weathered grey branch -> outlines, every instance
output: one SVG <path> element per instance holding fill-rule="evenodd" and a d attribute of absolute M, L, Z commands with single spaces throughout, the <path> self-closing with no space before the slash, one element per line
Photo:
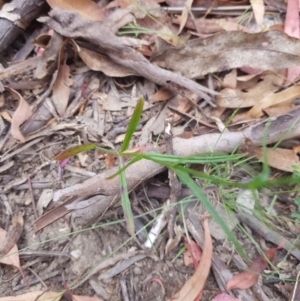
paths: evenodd
<path fill-rule="evenodd" d="M 11 43 L 32 21 L 38 17 L 42 9 L 46 2 L 42 0 L 12 0 L 10 5 L 16 8 L 10 13 L 16 14 L 20 16 L 20 20 L 14 22 L 9 20 L 5 18 L 0 18 L 0 51 L 1 51 L 8 47 Z M 21 24 L 22 28 L 19 26 Z"/>

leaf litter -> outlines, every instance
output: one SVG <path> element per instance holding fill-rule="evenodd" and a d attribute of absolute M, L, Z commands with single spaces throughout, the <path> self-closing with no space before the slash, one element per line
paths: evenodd
<path fill-rule="evenodd" d="M 65 295 L 73 300 L 120 300 L 120 286 L 123 300 L 129 295 L 150 300 L 253 300 L 249 288 L 258 300 L 287 300 L 274 285 L 267 282 L 266 268 L 277 282 L 282 281 L 293 290 L 286 280 L 297 279 L 296 269 L 284 271 L 275 265 L 280 259 L 296 266 L 300 257 L 296 238 L 299 234 L 297 192 L 299 169 L 299 106 L 299 18 L 297 1 L 269 3 L 262 1 L 220 1 L 217 5 L 209 1 L 98 1 L 49 1 L 45 14 L 36 14 L 40 21 L 34 24 L 48 34 L 35 38 L 34 45 L 23 40 L 31 34 L 33 29 L 22 22 L 26 34 L 7 45 L 0 77 L 4 88 L 1 106 L 1 198 L 3 202 L 0 225 L 7 226 L 9 207 L 25 210 L 23 231 L 2 230 L 3 258 L 0 262 L 16 267 L 22 273 L 24 283 L 13 269 L 3 271 L 7 281 L 15 272 L 10 289 L 4 284 L 0 285 L 0 300 L 45 300 Z M 160 215 L 165 199 L 158 192 L 169 182 L 163 172 L 166 168 L 176 173 L 189 164 L 192 155 L 212 152 L 233 154 L 237 149 L 248 156 L 243 163 L 230 161 L 228 156 L 217 163 L 192 164 L 193 174 L 205 189 L 207 199 L 199 198 L 217 208 L 222 203 L 210 223 L 204 218 L 204 234 L 201 239 L 193 230 L 191 223 L 201 232 L 200 222 L 204 214 L 192 192 L 187 179 L 183 183 L 189 191 L 186 206 L 179 192 L 174 196 L 179 202 L 175 230 L 180 232 L 169 245 L 163 228 L 169 221 L 168 211 Z M 161 159 L 158 155 L 167 152 L 161 134 L 166 118 L 173 118 L 173 150 Z M 239 190 L 252 193 L 251 219 L 242 214 L 241 206 L 234 203 Z M 231 277 L 237 266 L 229 260 L 232 252 L 247 254 L 247 268 Z M 127 131 L 136 116 L 134 106 L 142 96 L 146 100 L 137 127 Z M 144 250 L 134 256 L 130 255 L 130 247 L 146 244 L 159 252 L 159 259 Z M 121 184 L 116 176 L 120 168 L 116 160 L 121 154 L 124 166 L 133 158 L 132 164 L 123 172 Z M 233 247 L 224 241 L 226 223 L 237 240 Z M 160 219 L 162 228 L 153 242 L 150 224 Z M 63 268 L 66 272 L 55 283 L 56 290 L 44 290 Z M 58 169 L 52 158 L 67 159 L 69 168 Z M 147 190 L 149 183 L 158 189 L 156 197 L 148 197 Z M 197 226 L 195 219 L 186 220 L 191 205 L 197 213 Z M 33 260 L 19 255 L 18 247 L 31 252 Z M 269 249 L 263 253 L 258 243 L 261 238 L 268 242 Z M 196 240 L 182 240 L 183 230 Z M 25 18 L 17 0 L 12 4 L 19 9 L 21 18 Z M 239 219 L 233 223 L 219 221 L 233 220 L 232 214 Z M 23 61 L 13 62 L 13 56 L 22 57 Z M 119 152 L 122 140 L 127 150 Z M 279 16 L 282 11 L 287 13 L 285 21 Z M 204 252 L 199 262 L 199 245 Z M 119 199 L 127 201 L 121 210 Z M 89 289 L 88 297 L 79 288 Z M 173 156 L 183 156 L 179 164 Z M 285 237 L 282 250 L 277 246 Z M 262 278 L 263 283 L 257 291 L 256 286 Z M 3 13 L 3 19 L 11 20 L 9 15 Z M 17 98 L 18 106 L 14 105 L 12 97 Z M 42 197 L 47 190 L 51 196 Z M 40 213 L 37 221 L 34 212 Z M 183 246 L 188 250 L 182 255 Z M 69 256 L 57 256 L 67 252 Z"/>

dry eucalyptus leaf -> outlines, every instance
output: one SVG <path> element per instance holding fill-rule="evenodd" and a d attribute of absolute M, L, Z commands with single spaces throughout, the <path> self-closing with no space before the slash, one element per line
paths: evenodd
<path fill-rule="evenodd" d="M 284 33 L 279 31 L 269 31 L 260 33 L 252 34 L 241 32 L 221 32 L 205 39 L 201 39 L 193 40 L 186 45 L 176 48 L 171 48 L 151 60 L 161 67 L 175 71 L 189 78 L 198 78 L 209 73 L 218 72 L 235 68 L 248 67 L 264 70 L 276 70 L 292 67 L 296 65 L 300 65 L 300 40 L 288 36 Z"/>
<path fill-rule="evenodd" d="M 112 77 L 124 77 L 137 74 L 134 71 L 127 67 L 122 66 L 116 63 L 109 57 L 105 55 L 95 52 L 91 50 L 80 47 L 74 42 L 76 46 L 77 51 L 80 57 L 83 61 L 91 70 L 104 72 L 103 73 L 106 75 Z"/>
<path fill-rule="evenodd" d="M 281 170 L 289 172 L 293 172 L 293 166 L 296 167 L 300 168 L 300 162 L 298 157 L 294 150 L 278 148 L 274 149 L 270 148 L 262 149 L 264 148 L 255 148 L 254 152 L 256 156 L 259 160 L 264 158 L 264 151 L 266 152 L 267 164 L 272 167 Z"/>
<path fill-rule="evenodd" d="M 256 118 L 260 118 L 263 114 L 263 109 L 273 106 L 286 105 L 291 105 L 295 100 L 297 98 L 300 96 L 300 87 L 299 85 L 295 85 L 277 93 L 273 93 L 264 97 L 259 98 L 257 102 L 247 114 L 247 119 Z"/>
<path fill-rule="evenodd" d="M 90 21 L 102 21 L 104 16 L 103 11 L 96 3 L 90 0 L 63 0 L 65 1 L 57 0 L 47 0 L 47 1 L 51 8 L 57 7 L 65 10 L 74 11 L 80 14 L 82 18 L 83 18 Z"/>
<path fill-rule="evenodd" d="M 19 102 L 18 107 L 14 113 L 12 118 L 11 125 L 11 133 L 13 137 L 19 140 L 24 143 L 25 139 L 23 135 L 20 130 L 20 126 L 27 120 L 31 117 L 32 114 L 31 109 L 29 105 L 21 95 L 16 91 L 10 88 L 6 87 L 7 92 L 8 91 L 17 97 Z"/>
<path fill-rule="evenodd" d="M 262 81 L 259 82 L 252 87 L 244 91 L 237 88 L 236 89 L 226 88 L 220 91 L 220 95 L 216 96 L 216 104 L 221 107 L 230 108 L 244 108 L 253 106 L 257 103 L 262 99 L 272 94 L 278 90 L 280 85 L 284 82 L 284 78 L 275 74 L 269 74 L 264 76 Z"/>
<path fill-rule="evenodd" d="M 62 64 L 60 64 L 57 76 L 55 82 L 53 86 L 53 94 L 52 96 L 55 107 L 59 115 L 62 116 L 64 115 L 68 104 L 70 92 L 70 87 L 73 83 L 73 79 L 71 78 L 69 66 L 66 64 L 66 60 L 64 59 Z"/>
<path fill-rule="evenodd" d="M 59 301 L 63 295 L 62 292 L 46 291 L 47 292 L 41 291 L 35 291 L 27 293 L 21 295 L 2 297 L 0 299 L 0 301 L 37 301 L 35 300 L 42 301 L 47 301 L 54 300 Z"/>

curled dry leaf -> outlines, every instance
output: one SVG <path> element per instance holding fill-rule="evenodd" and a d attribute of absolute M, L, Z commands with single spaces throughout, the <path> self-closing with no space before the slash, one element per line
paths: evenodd
<path fill-rule="evenodd" d="M 186 282 L 179 292 L 178 292 L 168 301 L 183 301 L 194 300 L 202 291 L 209 273 L 211 265 L 212 253 L 212 240 L 210 234 L 207 217 L 203 223 L 204 230 L 205 234 L 205 243 L 201 260 L 195 272 L 191 278 Z"/>
<path fill-rule="evenodd" d="M 279 247 L 270 249 L 265 252 L 265 254 L 260 256 L 254 261 L 253 262 L 250 267 L 247 271 L 244 271 L 233 276 L 227 283 L 226 289 L 228 290 L 237 289 L 247 289 L 254 285 L 257 281 L 259 276 L 268 265 L 268 262 L 272 262 L 274 259 L 276 252 L 280 247 L 279 245 Z"/>
<path fill-rule="evenodd" d="M 41 291 L 33 291 L 35 292 L 31 292 L 20 295 L 14 296 L 2 297 L 1 296 L 0 301 L 53 301 L 51 300 L 59 301 L 61 298 L 63 294 L 64 293 L 59 292 L 49 291 L 45 292 Z"/>
<path fill-rule="evenodd" d="M 25 142 L 25 139 L 23 135 L 20 130 L 20 126 L 27 120 L 32 116 L 32 114 L 31 109 L 29 105 L 21 95 L 16 91 L 8 87 L 5 87 L 6 91 L 8 91 L 15 96 L 16 96 L 19 102 L 18 106 L 16 110 L 13 115 L 11 123 L 11 133 L 13 137 L 19 140 L 23 143 Z"/>
<path fill-rule="evenodd" d="M 146 286 L 146 291 L 149 291 L 151 283 L 154 282 L 158 283 L 161 287 L 164 295 L 165 293 L 165 291 L 164 286 L 160 278 L 158 277 L 154 277 L 152 278 L 148 281 L 148 282 Z"/>
<path fill-rule="evenodd" d="M 98 7 L 96 3 L 90 0 L 47 0 L 47 1 L 51 8 L 57 7 L 65 10 L 74 11 L 81 15 L 81 17 L 87 20 L 92 21 L 102 21 L 104 16 L 103 11 L 100 7 Z"/>

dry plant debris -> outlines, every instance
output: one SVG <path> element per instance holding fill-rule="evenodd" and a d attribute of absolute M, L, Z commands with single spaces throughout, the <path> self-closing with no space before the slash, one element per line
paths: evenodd
<path fill-rule="evenodd" d="M 300 209 L 299 187 L 300 167 L 299 155 L 300 119 L 300 54 L 299 0 L 217 0 L 113 0 L 65 0 L 29 1 L 0 1 L 0 151 L 1 199 L 0 230 L 0 300 L 174 300 L 247 300 L 298 300 L 300 267 L 299 229 Z"/>

